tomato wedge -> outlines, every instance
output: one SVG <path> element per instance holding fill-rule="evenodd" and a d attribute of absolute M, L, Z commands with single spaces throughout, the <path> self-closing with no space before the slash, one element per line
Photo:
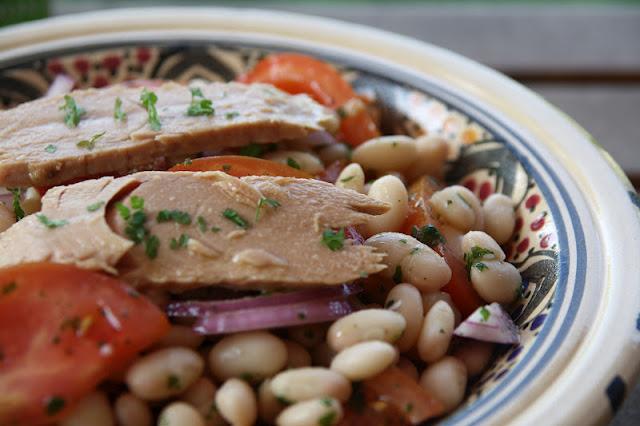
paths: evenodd
<path fill-rule="evenodd" d="M 449 293 L 455 305 L 459 309 L 464 317 L 468 316 L 485 303 L 470 284 L 464 261 L 445 243 L 435 246 L 434 250 L 444 257 L 452 272 L 452 277 L 448 284 L 443 287 L 442 291 Z M 428 201 L 432 194 L 439 189 L 437 183 L 431 177 L 422 177 L 409 187 L 409 212 L 402 229 L 405 233 L 410 234 L 413 227 L 420 227 L 431 224 L 441 229 L 443 225 L 432 214 Z"/>
<path fill-rule="evenodd" d="M 408 423 L 415 425 L 438 416 L 444 413 L 444 405 L 423 388 L 413 379 L 397 367 L 392 366 L 380 374 L 361 383 L 360 388 L 355 391 L 347 407 L 344 420 L 339 424 L 357 426 L 370 424 L 403 425 Z"/>
<path fill-rule="evenodd" d="M 336 109 L 345 106 L 348 102 L 353 101 L 362 105 L 362 102 L 349 84 L 333 66 L 310 56 L 296 53 L 281 53 L 269 55 L 262 60 L 249 72 L 239 77 L 239 81 L 245 83 L 266 83 L 271 84 L 290 94 L 307 94 L 320 103 L 328 107 Z M 341 122 L 341 131 L 343 138 L 352 145 L 356 146 L 367 140 L 380 135 L 374 121 L 364 106 L 351 113 L 347 115 Z"/>
<path fill-rule="evenodd" d="M 172 167 L 169 171 L 222 171 L 228 174 L 236 177 L 251 176 L 281 176 L 301 178 L 312 178 L 311 175 L 301 170 L 276 162 L 253 157 L 229 155 L 219 156 L 205 157 L 192 160 L 187 164 L 183 163 L 178 164 Z"/>
<path fill-rule="evenodd" d="M 40 263 L 22 265 L 0 270 L 0 424 L 35 425 L 53 422 L 62 416 L 80 398 L 92 390 L 113 371 L 124 367 L 142 350 L 155 342 L 168 331 L 169 325 L 164 312 L 113 277 L 67 265 Z"/>

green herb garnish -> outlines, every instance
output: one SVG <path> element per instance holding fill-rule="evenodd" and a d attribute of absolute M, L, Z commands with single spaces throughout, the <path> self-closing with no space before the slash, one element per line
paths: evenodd
<path fill-rule="evenodd" d="M 173 221 L 180 224 L 185 225 L 190 225 L 192 222 L 191 216 L 186 212 L 178 210 L 162 210 L 158 212 L 156 219 L 158 223 Z"/>
<path fill-rule="evenodd" d="M 161 128 L 161 124 L 159 120 L 158 113 L 156 108 L 156 104 L 158 99 L 156 94 L 146 88 L 144 88 L 140 96 L 140 100 L 143 105 L 146 109 L 148 114 L 148 122 L 151 129 L 158 132 Z"/>
<path fill-rule="evenodd" d="M 144 241 L 148 234 L 145 224 L 147 219 L 147 215 L 142 211 L 138 210 L 131 214 L 127 220 L 127 225 L 125 228 L 125 233 L 136 245 Z"/>
<path fill-rule="evenodd" d="M 413 410 L 413 404 L 410 402 L 405 405 L 404 410 L 407 413 L 411 413 Z"/>
<path fill-rule="evenodd" d="M 160 241 L 156 235 L 150 235 L 145 238 L 144 242 L 145 250 L 146 255 L 151 259 L 155 259 L 158 253 L 158 249 L 160 245 Z"/>
<path fill-rule="evenodd" d="M 57 147 L 55 145 L 49 144 L 44 149 L 45 152 L 50 153 L 55 153 L 57 151 Z"/>
<path fill-rule="evenodd" d="M 459 193 L 455 194 L 460 198 L 463 203 L 470 208 L 472 208 L 472 207 L 466 199 Z"/>
<path fill-rule="evenodd" d="M 6 284 L 2 287 L 2 292 L 1 290 L 2 295 L 6 295 L 11 293 L 11 292 L 15 291 L 17 287 L 17 283 L 14 281 L 11 282 Z"/>
<path fill-rule="evenodd" d="M 212 106 L 212 101 L 205 98 L 200 88 L 192 88 L 190 89 L 192 97 L 191 103 L 187 111 L 187 116 L 198 116 L 205 115 L 209 116 L 214 114 L 215 112 Z"/>
<path fill-rule="evenodd" d="M 170 389 L 177 390 L 181 389 L 181 385 L 179 377 L 173 374 L 170 374 L 167 378 L 167 388 Z"/>
<path fill-rule="evenodd" d="M 114 118 L 116 121 L 120 121 L 122 122 L 127 118 L 127 114 L 122 110 L 122 101 L 120 97 L 115 98 L 114 109 Z"/>
<path fill-rule="evenodd" d="M 86 114 L 85 108 L 78 107 L 73 97 L 69 95 L 64 95 L 64 104 L 58 108 L 65 112 L 64 121 L 68 128 L 73 128 L 77 127 L 79 123 L 82 116 Z"/>
<path fill-rule="evenodd" d="M 262 156 L 264 152 L 264 147 L 260 145 L 255 143 L 251 143 L 251 144 L 244 146 L 239 149 L 239 155 L 254 157 L 258 158 Z"/>
<path fill-rule="evenodd" d="M 88 212 L 94 212 L 100 209 L 105 203 L 104 201 L 100 201 L 90 205 L 86 208 Z"/>
<path fill-rule="evenodd" d="M 115 206 L 123 220 L 125 220 L 125 221 L 129 219 L 131 214 L 129 208 L 122 203 L 118 202 Z"/>
<path fill-rule="evenodd" d="M 190 238 L 189 237 L 189 236 L 185 234 L 181 234 L 179 238 L 178 239 L 174 238 L 173 237 L 170 241 L 170 249 L 173 250 L 177 250 L 177 249 L 186 247 Z"/>
<path fill-rule="evenodd" d="M 464 254 L 464 258 L 466 265 L 466 269 L 470 275 L 471 268 L 475 266 L 482 260 L 486 259 L 487 254 L 492 256 L 489 258 L 495 258 L 495 253 L 492 251 L 482 247 L 478 246 L 471 247 L 471 251 Z M 476 268 L 482 271 L 482 266 Z M 486 265 L 483 266 L 486 268 Z"/>
<path fill-rule="evenodd" d="M 288 400 L 288 399 L 281 395 L 275 395 L 276 400 L 281 404 L 284 405 L 290 405 L 292 402 Z"/>
<path fill-rule="evenodd" d="M 430 224 L 419 228 L 412 225 L 411 231 L 411 235 L 419 241 L 433 248 L 440 244 L 444 244 L 446 241 L 444 237 L 435 226 Z"/>
<path fill-rule="evenodd" d="M 400 265 L 397 265 L 394 271 L 394 273 L 392 277 L 393 282 L 397 284 L 401 283 L 403 280 L 403 276 L 402 269 Z"/>
<path fill-rule="evenodd" d="M 97 140 L 104 136 L 106 132 L 103 131 L 103 132 L 95 134 L 88 140 L 83 140 L 79 141 L 76 145 L 77 147 L 86 149 L 90 151 L 94 149 L 96 144 Z"/>
<path fill-rule="evenodd" d="M 353 175 L 340 179 L 340 182 L 345 183 L 350 181 L 355 178 L 355 175 Z"/>
<path fill-rule="evenodd" d="M 331 229 L 327 229 L 323 231 L 322 238 L 322 243 L 328 247 L 332 251 L 337 251 L 342 249 L 344 245 L 345 235 L 343 227 L 337 231 Z"/>
<path fill-rule="evenodd" d="M 208 229 L 208 226 L 205 218 L 201 216 L 198 216 L 197 219 L 198 226 L 200 230 L 202 233 L 206 233 Z"/>
<path fill-rule="evenodd" d="M 21 198 L 22 190 L 19 188 L 6 188 L 11 192 L 13 196 L 13 200 L 12 205 L 17 222 L 18 221 L 24 218 L 25 214 L 24 210 L 21 206 Z"/>
<path fill-rule="evenodd" d="M 68 220 L 53 220 L 49 218 L 43 214 L 37 214 L 37 219 L 45 226 L 50 229 L 61 227 L 68 224 Z"/>
<path fill-rule="evenodd" d="M 130 201 L 131 207 L 135 210 L 140 210 L 144 208 L 144 199 L 141 197 L 135 195 L 131 197 Z"/>
<path fill-rule="evenodd" d="M 485 263 L 479 262 L 474 264 L 473 263 L 473 267 L 479 270 L 479 271 L 483 271 L 489 269 L 487 265 Z"/>
<path fill-rule="evenodd" d="M 232 111 L 234 112 L 229 112 L 225 114 L 225 118 L 229 120 L 233 119 L 239 116 L 240 115 L 239 112 L 238 112 Z"/>
<path fill-rule="evenodd" d="M 318 426 L 332 426 L 334 423 L 336 419 L 336 413 L 334 410 L 330 410 L 332 411 L 329 411 L 318 419 Z"/>
<path fill-rule="evenodd" d="M 211 232 L 217 233 L 221 231 L 221 228 L 220 228 L 216 226 L 212 226 L 211 228 Z"/>
<path fill-rule="evenodd" d="M 63 409 L 65 405 L 65 401 L 62 397 L 56 396 L 52 396 L 46 400 L 45 405 L 45 410 L 47 415 L 52 416 L 58 413 Z"/>
<path fill-rule="evenodd" d="M 489 319 L 491 314 L 489 310 L 485 307 L 481 307 L 479 312 L 482 318 L 482 321 L 485 322 Z"/>
<path fill-rule="evenodd" d="M 232 209 L 228 208 L 223 211 L 222 216 L 235 224 L 241 228 L 246 229 L 250 226 L 248 221 L 241 216 L 240 216 L 238 212 Z"/>
<path fill-rule="evenodd" d="M 256 223 L 259 220 L 261 212 L 262 207 L 266 205 L 274 209 L 279 207 L 282 205 L 276 200 L 264 197 L 261 197 L 259 201 L 256 210 L 255 219 Z"/>
<path fill-rule="evenodd" d="M 290 167 L 301 170 L 301 167 L 298 162 L 294 159 L 290 157 L 288 157 L 286 161 L 286 164 Z"/>

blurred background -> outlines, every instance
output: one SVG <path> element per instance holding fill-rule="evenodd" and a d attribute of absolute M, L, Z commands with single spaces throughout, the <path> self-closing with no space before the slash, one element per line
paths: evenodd
<path fill-rule="evenodd" d="M 57 15 L 119 7 L 181 5 L 214 5 L 278 9 L 336 18 L 368 25 L 406 35 L 453 50 L 499 70 L 526 85 L 566 112 L 585 128 L 605 147 L 624 169 L 636 187 L 640 188 L 640 0 L 631 0 L 614 2 L 599 0 L 565 1 L 504 0 L 483 2 L 458 0 L 439 1 L 347 0 L 314 1 L 310 0 L 271 1 L 85 0 L 0 0 L 0 26 Z M 640 387 L 636 387 L 612 423 L 617 426 L 640 425 Z"/>

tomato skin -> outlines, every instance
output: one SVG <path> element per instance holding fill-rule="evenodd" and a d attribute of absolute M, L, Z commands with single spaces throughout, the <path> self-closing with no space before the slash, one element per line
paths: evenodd
<path fill-rule="evenodd" d="M 281 53 L 269 55 L 259 62 L 252 70 L 237 79 L 242 83 L 266 83 L 271 84 L 290 94 L 306 94 L 325 106 L 335 109 L 342 107 L 351 100 L 359 100 L 355 91 L 333 66 L 310 56 L 296 53 Z M 354 146 L 358 145 L 369 139 L 380 135 L 376 125 L 365 107 L 355 113 L 342 119 L 340 132 L 345 141 Z"/>
<path fill-rule="evenodd" d="M 229 155 L 219 156 L 205 157 L 192 160 L 189 164 L 180 163 L 172 167 L 169 171 L 222 171 L 228 174 L 236 177 L 251 176 L 281 176 L 301 178 L 312 178 L 311 175 L 301 170 L 276 162 L 253 157 Z"/>
<path fill-rule="evenodd" d="M 162 337 L 168 330 L 169 324 L 163 312 L 115 278 L 100 273 L 79 269 L 73 266 L 47 263 L 33 263 L 0 270 L 0 340 L 2 355 L 0 363 L 0 424 L 33 425 L 49 423 L 62 417 L 74 403 L 96 387 L 112 371 L 123 368 L 141 351 Z M 47 413 L 47 404 L 53 397 L 61 398 L 64 402 L 57 410 Z"/>
<path fill-rule="evenodd" d="M 455 306 L 460 310 L 463 317 L 467 317 L 479 307 L 485 304 L 472 286 L 470 282 L 464 261 L 445 243 L 433 248 L 444 258 L 452 272 L 451 280 L 441 290 L 450 294 Z M 442 223 L 433 216 L 429 206 L 428 201 L 432 194 L 440 189 L 438 183 L 430 177 L 422 177 L 409 187 L 409 212 L 402 231 L 410 235 L 413 227 L 420 227 L 431 224 L 442 230 Z"/>

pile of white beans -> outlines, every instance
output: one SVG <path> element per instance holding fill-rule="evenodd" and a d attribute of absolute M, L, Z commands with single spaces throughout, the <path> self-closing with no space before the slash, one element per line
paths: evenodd
<path fill-rule="evenodd" d="M 493 344 L 461 339 L 453 344 L 453 331 L 462 318 L 450 296 L 440 290 L 451 278 L 451 269 L 436 251 L 411 236 L 399 232 L 410 208 L 406 183 L 424 175 L 442 178 L 448 153 L 448 141 L 438 137 L 385 136 L 368 141 L 351 152 L 342 144 L 314 147 L 300 143 L 270 154 L 268 159 L 285 163 L 290 157 L 305 171 L 317 173 L 336 160 L 352 160 L 340 173 L 335 185 L 362 193 L 390 204 L 390 210 L 359 229 L 367 239 L 365 243 L 384 253 L 387 269 L 374 278 L 386 284 L 384 304 L 373 304 L 329 324 L 293 327 L 285 330 L 244 332 L 227 335 L 216 341 L 207 341 L 184 325 L 173 325 L 169 334 L 151 350 L 133 362 L 121 379 L 127 390 L 110 398 L 102 391 L 96 391 L 83 399 L 60 425 L 125 426 L 192 426 L 219 425 L 248 426 L 259 422 L 284 426 L 337 425 L 343 417 L 343 405 L 352 395 L 352 383 L 372 378 L 394 364 L 444 404 L 446 412 L 454 410 L 464 399 L 468 380 L 480 374 L 492 359 Z M 455 185 L 435 192 L 429 201 L 432 210 L 444 225 L 440 231 L 446 236 L 448 247 L 461 258 L 475 247 L 483 248 L 482 268 L 471 268 L 470 280 L 477 293 L 487 302 L 512 303 L 522 281 L 517 269 L 507 262 L 500 246 L 510 239 L 515 225 L 514 205 L 508 197 L 500 194 L 490 195 L 483 203 L 467 188 Z M 401 271 L 401 283 L 393 285 L 392 278 Z M 366 184 L 365 170 L 377 178 Z M 0 208 L 0 222 L 5 213 Z"/>

